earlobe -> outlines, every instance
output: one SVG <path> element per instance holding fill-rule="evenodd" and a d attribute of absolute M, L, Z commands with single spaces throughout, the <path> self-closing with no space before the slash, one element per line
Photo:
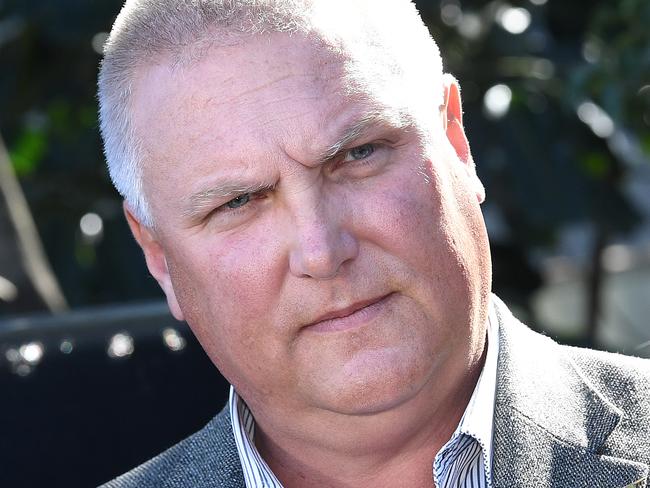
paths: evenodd
<path fill-rule="evenodd" d="M 446 136 L 461 162 L 465 165 L 466 170 L 473 181 L 478 201 L 481 203 L 485 200 L 485 190 L 476 173 L 474 162 L 463 124 L 463 118 L 462 105 L 459 86 L 455 78 L 446 72 L 443 76 L 444 97 L 443 112 L 443 127 Z"/>
<path fill-rule="evenodd" d="M 175 318 L 180 321 L 184 320 L 184 316 L 177 300 L 171 279 L 164 250 L 162 246 L 151 229 L 144 225 L 140 221 L 129 208 L 128 204 L 124 201 L 123 206 L 124 213 L 128 224 L 136 241 L 143 251 L 147 267 L 150 273 L 156 280 L 165 294 L 170 311 Z"/>

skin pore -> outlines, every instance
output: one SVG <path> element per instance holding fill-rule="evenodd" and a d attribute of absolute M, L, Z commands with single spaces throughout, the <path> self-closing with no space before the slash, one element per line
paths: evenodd
<path fill-rule="evenodd" d="M 464 132 L 458 87 L 448 76 L 437 89 L 445 92 L 444 108 L 432 107 L 429 122 L 410 116 L 408 107 L 392 106 L 372 93 L 351 97 L 341 88 L 346 58 L 320 49 L 319 44 L 303 37 L 272 33 L 232 46 L 212 48 L 198 63 L 178 71 L 165 61 L 142 69 L 134 85 L 134 121 L 145 149 L 144 186 L 156 228 L 143 227 L 125 206 L 128 221 L 145 254 L 148 267 L 165 292 L 172 314 L 188 323 L 214 363 L 247 403 L 256 418 L 256 447 L 285 486 L 433 486 L 431 470 L 433 458 L 457 426 L 479 376 L 485 353 L 485 325 L 490 276 L 487 238 L 479 206 L 485 196 L 476 175 Z"/>

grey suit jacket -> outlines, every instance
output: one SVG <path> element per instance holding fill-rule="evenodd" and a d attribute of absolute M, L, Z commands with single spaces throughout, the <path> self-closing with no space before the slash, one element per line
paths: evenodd
<path fill-rule="evenodd" d="M 530 330 L 514 318 L 500 300 L 493 298 L 500 324 L 500 348 L 498 364 L 493 449 L 493 487 L 498 488 L 532 487 L 593 488 L 646 487 L 650 462 L 650 361 L 613 354 L 563 346 Z M 139 467 L 103 486 L 107 488 L 209 488 L 241 488 L 245 486 L 231 427 L 228 410 L 224 409 L 202 430 Z"/>

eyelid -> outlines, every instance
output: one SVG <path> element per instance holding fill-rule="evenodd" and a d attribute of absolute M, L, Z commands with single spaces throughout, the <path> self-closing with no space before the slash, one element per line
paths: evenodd
<path fill-rule="evenodd" d="M 244 191 L 234 194 L 232 194 L 228 200 L 217 206 L 207 214 L 208 216 L 217 213 L 230 213 L 232 214 L 240 211 L 244 211 L 248 206 L 252 204 L 262 196 L 274 189 L 275 185 L 262 188 L 255 190 Z M 250 200 L 245 204 L 239 207 L 233 208 L 228 208 L 227 204 L 245 195 L 250 195 Z"/>
<path fill-rule="evenodd" d="M 385 145 L 380 141 L 373 141 L 360 144 L 342 150 L 338 159 L 340 161 L 352 162 L 357 161 L 363 161 L 370 158 L 374 156 L 376 152 L 380 149 Z M 346 157 L 353 151 L 364 147 L 365 146 L 371 146 L 373 150 L 370 155 L 362 159 L 346 161 Z"/>
<path fill-rule="evenodd" d="M 244 192 L 231 195 L 228 199 L 216 207 L 215 208 L 214 210 L 227 209 L 227 205 L 233 201 L 246 195 L 250 195 L 250 199 L 252 200 L 252 197 L 258 193 L 259 192 L 255 192 L 248 191 Z M 229 209 L 230 210 L 235 210 L 242 207 L 237 207 L 237 208 Z"/>

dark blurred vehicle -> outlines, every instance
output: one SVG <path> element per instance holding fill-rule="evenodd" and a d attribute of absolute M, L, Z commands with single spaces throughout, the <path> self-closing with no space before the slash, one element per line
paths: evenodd
<path fill-rule="evenodd" d="M 164 302 L 78 311 L 56 317 L 0 319 L 0 389 L 3 393 L 0 414 L 0 487 L 92 487 L 109 480 L 155 455 L 203 426 L 228 400 L 228 385 L 204 353 L 186 324 L 177 322 L 170 316 Z"/>

